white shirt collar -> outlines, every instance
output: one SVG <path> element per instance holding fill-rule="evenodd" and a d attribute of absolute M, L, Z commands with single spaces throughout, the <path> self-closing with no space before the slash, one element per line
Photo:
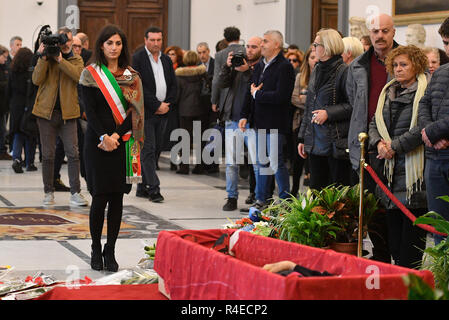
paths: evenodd
<path fill-rule="evenodd" d="M 154 60 L 153 54 L 150 52 L 146 46 L 144 46 L 145 49 L 149 57 Z M 158 60 L 159 62 L 160 60 L 160 56 L 161 58 L 162 53 L 163 52 L 159 51 Z"/>

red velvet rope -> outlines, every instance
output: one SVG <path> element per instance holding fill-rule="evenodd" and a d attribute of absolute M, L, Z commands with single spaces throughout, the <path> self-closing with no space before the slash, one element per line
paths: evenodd
<path fill-rule="evenodd" d="M 416 218 L 394 195 L 383 183 L 370 165 L 366 165 L 365 168 L 369 173 L 374 180 L 379 186 L 382 190 L 393 202 L 412 222 L 415 222 Z M 438 231 L 432 226 L 428 225 L 418 224 L 417 226 L 427 231 L 443 236 L 447 236 L 447 234 Z"/>

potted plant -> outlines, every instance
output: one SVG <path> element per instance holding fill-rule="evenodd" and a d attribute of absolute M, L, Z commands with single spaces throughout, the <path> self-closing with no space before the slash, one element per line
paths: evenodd
<path fill-rule="evenodd" d="M 315 190 L 311 191 L 317 200 L 317 206 L 314 210 L 331 216 L 340 229 L 336 236 L 336 240 L 331 244 L 331 248 L 337 251 L 357 255 L 357 249 L 358 228 L 359 220 L 360 186 L 356 185 L 352 187 L 346 186 L 339 186 L 331 185 L 319 191 Z M 373 213 L 378 209 L 377 201 L 374 195 L 365 190 L 363 202 L 363 234 L 367 233 L 367 226 Z"/>
<path fill-rule="evenodd" d="M 271 219 L 279 233 L 279 239 L 319 248 L 328 247 L 331 241 L 336 238 L 336 234 L 340 229 L 332 219 L 332 216 L 326 214 L 313 209 L 317 206 L 318 200 L 300 194 L 298 198 L 292 197 L 283 201 L 277 205 L 271 206 L 263 212 L 271 212 L 275 216 Z"/>

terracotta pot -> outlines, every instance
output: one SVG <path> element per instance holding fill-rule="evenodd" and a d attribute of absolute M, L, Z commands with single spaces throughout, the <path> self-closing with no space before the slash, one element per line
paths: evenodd
<path fill-rule="evenodd" d="M 335 242 L 330 245 L 330 248 L 335 251 L 341 253 L 343 253 L 357 256 L 357 248 L 358 250 L 357 242 L 347 243 L 341 243 Z"/>

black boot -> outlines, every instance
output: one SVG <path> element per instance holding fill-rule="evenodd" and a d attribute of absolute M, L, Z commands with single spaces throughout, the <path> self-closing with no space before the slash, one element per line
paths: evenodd
<path fill-rule="evenodd" d="M 104 263 L 104 269 L 107 271 L 113 272 L 117 272 L 119 268 L 119 266 L 115 259 L 114 250 L 116 249 L 113 247 L 111 247 L 106 243 L 104 247 L 103 253 Z"/>
<path fill-rule="evenodd" d="M 101 249 L 101 244 L 98 246 L 92 245 L 91 248 L 92 248 L 91 253 L 91 268 L 94 270 L 100 271 L 103 270 L 103 261 Z"/>

